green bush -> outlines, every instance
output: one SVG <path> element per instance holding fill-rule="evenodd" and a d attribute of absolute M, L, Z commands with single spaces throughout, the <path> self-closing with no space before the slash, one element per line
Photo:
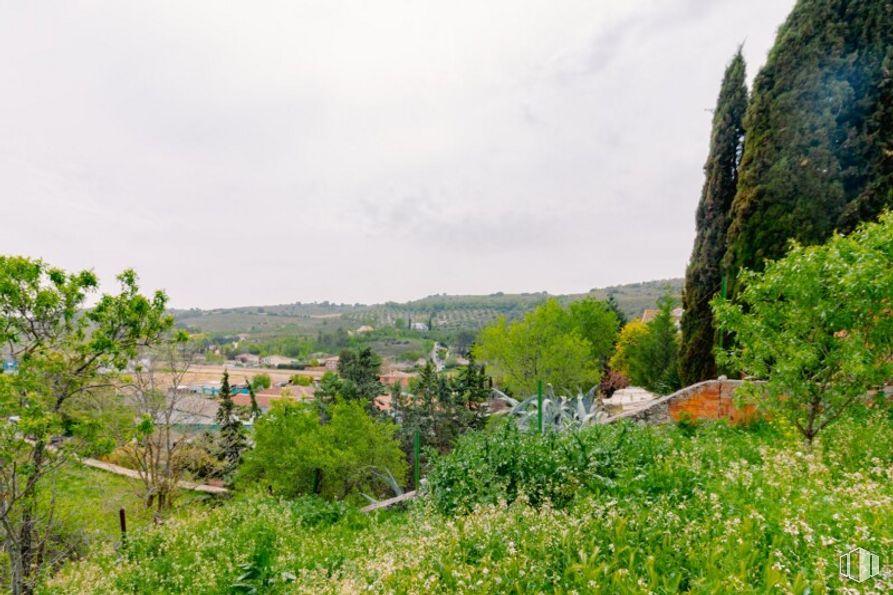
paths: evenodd
<path fill-rule="evenodd" d="M 434 461 L 428 473 L 428 484 L 434 506 L 444 514 L 467 513 L 480 504 L 492 504 L 502 501 L 510 503 L 522 495 L 532 506 L 539 506 L 547 501 L 558 507 L 567 505 L 582 488 L 596 493 L 613 484 L 619 458 L 631 453 L 621 448 L 630 429 L 627 425 L 595 426 L 586 431 L 549 432 L 543 435 L 519 430 L 515 424 L 502 421 L 487 431 L 467 434 L 461 438 L 453 452 Z"/>
<path fill-rule="evenodd" d="M 295 374 L 290 377 L 289 381 L 292 385 L 299 386 L 310 386 L 313 381 L 313 377 L 301 374 Z"/>
<path fill-rule="evenodd" d="M 316 407 L 285 400 L 274 402 L 270 411 L 258 419 L 255 425 L 255 447 L 246 454 L 237 476 L 237 486 L 264 484 L 275 494 L 290 497 L 313 493 L 329 499 L 351 498 L 360 502 L 360 493 L 383 494 L 386 487 L 371 473 L 375 469 L 388 469 L 402 484 L 406 474 L 406 462 L 394 435 L 396 428 L 393 424 L 374 420 L 366 414 L 361 404 L 339 402 L 328 409 L 328 421 L 324 424 Z"/>
<path fill-rule="evenodd" d="M 854 586 L 838 578 L 838 555 L 857 545 L 880 554 L 893 542 L 893 442 L 889 407 L 882 401 L 872 408 L 861 408 L 822 433 L 809 449 L 804 449 L 796 430 L 780 420 L 739 429 L 722 423 L 703 423 L 688 437 L 675 426 L 590 428 L 578 434 L 582 442 L 610 452 L 610 484 L 584 485 L 594 474 L 578 463 L 574 472 L 558 471 L 568 478 L 578 477 L 582 487 L 562 506 L 532 506 L 520 496 L 507 506 L 501 502 L 478 504 L 468 515 L 444 516 L 426 499 L 406 512 L 363 515 L 343 504 L 307 499 L 291 502 L 252 492 L 216 508 L 132 534 L 126 553 L 109 547 L 67 566 L 42 589 L 42 593 L 223 593 L 240 581 L 259 592 L 512 593 L 542 592 L 617 593 L 841 592 Z M 499 449 L 503 436 L 512 443 L 503 450 L 516 469 L 552 473 L 556 470 L 531 461 L 519 461 L 523 447 L 541 448 L 552 440 L 560 453 L 570 434 L 554 438 L 520 435 L 501 427 L 463 439 L 464 454 L 444 458 L 457 468 L 462 460 L 484 468 L 499 463 L 499 457 L 484 458 L 486 448 Z M 529 489 L 531 477 L 490 469 L 490 481 L 514 477 Z M 889 588 L 889 578 L 880 578 L 871 585 L 877 592 Z M 457 472 L 450 474 L 451 486 L 463 486 Z"/>
<path fill-rule="evenodd" d="M 251 381 L 251 386 L 256 390 L 262 390 L 270 388 L 272 383 L 270 375 L 266 373 L 261 373 L 254 376 Z"/>

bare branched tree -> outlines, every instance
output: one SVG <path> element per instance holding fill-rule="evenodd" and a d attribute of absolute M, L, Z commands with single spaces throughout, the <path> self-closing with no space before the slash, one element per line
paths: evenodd
<path fill-rule="evenodd" d="M 146 506 L 151 508 L 154 504 L 159 514 L 171 505 L 179 482 L 183 476 L 186 461 L 182 455 L 188 443 L 185 437 L 178 433 L 176 426 L 184 421 L 189 421 L 189 415 L 196 413 L 197 400 L 204 399 L 183 388 L 183 382 L 197 353 L 196 345 L 186 342 L 168 342 L 146 353 L 140 365 L 136 367 L 130 383 L 125 389 L 128 401 L 135 411 L 137 419 L 136 435 L 121 448 L 125 464 L 137 471 L 144 485 Z"/>

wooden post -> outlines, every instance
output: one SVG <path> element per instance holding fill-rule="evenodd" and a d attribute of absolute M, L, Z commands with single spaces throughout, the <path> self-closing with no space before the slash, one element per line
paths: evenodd
<path fill-rule="evenodd" d="M 126 521 L 126 514 L 124 508 L 119 508 L 119 521 L 122 539 L 122 545 L 126 546 L 127 539 L 126 532 L 127 534 Z"/>
<path fill-rule="evenodd" d="M 421 438 L 420 431 L 417 427 L 415 431 L 414 442 L 414 485 L 416 490 L 419 490 L 420 476 L 420 452 Z"/>
<path fill-rule="evenodd" d="M 541 379 L 537 386 L 537 417 L 538 429 L 541 435 L 544 431 L 543 422 L 543 385 Z"/>

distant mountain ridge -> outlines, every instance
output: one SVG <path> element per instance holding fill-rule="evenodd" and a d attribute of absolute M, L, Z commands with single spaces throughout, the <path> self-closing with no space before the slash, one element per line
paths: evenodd
<path fill-rule="evenodd" d="M 354 327 L 364 324 L 375 326 L 392 325 L 398 320 L 428 323 L 433 321 L 437 328 L 451 329 L 480 327 L 501 315 L 515 319 L 550 298 L 555 298 L 564 304 L 587 297 L 602 299 L 613 297 L 629 319 L 639 316 L 645 308 L 653 308 L 659 298 L 667 289 L 679 299 L 684 279 L 674 278 L 596 288 L 584 293 L 555 295 L 544 292 L 510 294 L 501 292 L 485 295 L 433 295 L 403 303 L 391 302 L 370 305 L 321 302 L 209 309 L 171 309 L 179 325 L 203 332 L 231 333 L 250 332 L 293 332 L 301 334 L 318 332 L 323 327 L 329 330 Z"/>

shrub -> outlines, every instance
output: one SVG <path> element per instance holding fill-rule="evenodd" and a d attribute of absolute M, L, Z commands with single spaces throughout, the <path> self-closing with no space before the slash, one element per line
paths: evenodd
<path fill-rule="evenodd" d="M 603 398 L 609 399 L 617 391 L 628 387 L 630 382 L 626 375 L 619 371 L 609 369 L 603 376 L 599 385 L 598 389 Z"/>
<path fill-rule="evenodd" d="M 718 330 L 734 335 L 736 343 L 730 350 L 717 352 L 719 361 L 765 382 L 747 384 L 738 391 L 751 402 L 777 415 L 784 415 L 810 443 L 819 432 L 838 420 L 871 389 L 882 385 L 893 376 L 893 215 L 888 212 L 876 223 L 866 224 L 848 236 L 835 235 L 826 245 L 804 247 L 795 244 L 785 258 L 767 263 L 762 273 L 743 271 L 738 281 L 743 287 L 736 304 L 717 296 L 712 302 Z"/>
<path fill-rule="evenodd" d="M 246 454 L 237 476 L 237 485 L 243 486 L 258 483 L 267 486 L 275 494 L 291 497 L 313 493 L 329 499 L 352 498 L 359 501 L 359 493 L 383 493 L 383 487 L 371 472 L 375 469 L 387 469 L 401 482 L 405 479 L 406 463 L 394 435 L 396 428 L 392 423 L 375 421 L 366 414 L 361 404 L 339 402 L 329 408 L 327 424 L 322 422 L 317 407 L 280 399 L 270 411 L 258 419 L 255 425 L 255 448 Z"/>
<path fill-rule="evenodd" d="M 265 373 L 261 373 L 256 375 L 252 378 L 251 383 L 252 387 L 256 390 L 261 390 L 268 389 L 272 383 L 270 375 Z"/>
<path fill-rule="evenodd" d="M 452 453 L 434 460 L 428 474 L 428 484 L 433 505 L 444 514 L 467 513 L 480 504 L 494 504 L 501 501 L 510 503 L 522 496 L 534 507 L 548 501 L 557 507 L 566 506 L 583 487 L 595 493 L 612 484 L 620 445 L 628 429 L 625 425 L 591 427 L 587 431 L 549 432 L 543 435 L 521 430 L 506 419 L 485 431 L 463 435 Z"/>
<path fill-rule="evenodd" d="M 289 381 L 292 385 L 301 386 L 310 386 L 313 381 L 313 377 L 301 374 L 295 374 L 290 377 Z"/>

